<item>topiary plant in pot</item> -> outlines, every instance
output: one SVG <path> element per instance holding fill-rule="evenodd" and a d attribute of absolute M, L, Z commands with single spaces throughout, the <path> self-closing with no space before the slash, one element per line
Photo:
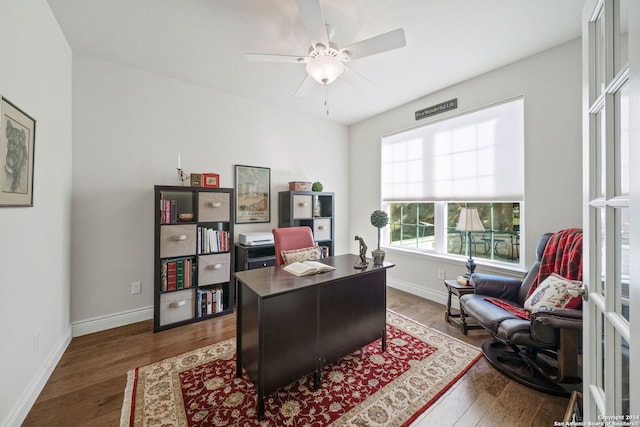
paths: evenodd
<path fill-rule="evenodd" d="M 381 229 L 387 225 L 389 220 L 388 214 L 381 210 L 375 210 L 371 215 L 370 220 L 372 225 L 378 228 L 378 238 L 377 249 L 372 251 L 372 256 L 374 265 L 379 266 L 383 264 L 385 253 L 384 251 L 380 249 Z"/>

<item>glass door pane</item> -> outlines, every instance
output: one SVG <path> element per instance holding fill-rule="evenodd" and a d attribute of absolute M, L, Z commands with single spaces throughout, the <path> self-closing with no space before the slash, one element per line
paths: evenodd
<path fill-rule="evenodd" d="M 599 333 L 600 340 L 600 344 L 596 346 L 597 355 L 596 356 L 596 362 L 598 375 L 596 378 L 596 385 L 603 395 L 605 390 L 605 370 L 604 368 L 605 364 L 606 344 L 605 325 L 604 314 L 600 313 L 600 314 L 597 318 L 597 324 L 596 328 Z"/>
<path fill-rule="evenodd" d="M 594 134 L 596 147 L 595 154 L 595 165 L 596 170 L 595 179 L 595 194 L 597 198 L 601 198 L 605 196 L 606 184 L 605 164 L 606 158 L 606 137 L 605 114 L 604 109 L 602 109 L 596 113 L 595 120 L 596 129 Z"/>
<path fill-rule="evenodd" d="M 596 283 L 597 286 L 595 291 L 604 296 L 605 287 L 606 261 L 606 239 L 604 223 L 605 225 L 605 209 L 603 208 L 596 209 L 595 227 L 594 234 L 596 237 L 594 244 L 594 252 L 597 256 L 597 262 L 595 266 L 594 277 L 599 279 Z"/>
<path fill-rule="evenodd" d="M 615 44 L 614 52 L 615 58 L 615 74 L 618 74 L 623 68 L 627 66 L 628 60 L 628 13 L 627 15 L 628 7 L 628 0 L 620 0 L 615 3 L 616 8 L 615 13 L 617 18 L 615 22 L 616 30 L 616 36 L 614 40 Z"/>
<path fill-rule="evenodd" d="M 630 240 L 629 242 L 630 231 L 629 208 L 616 209 L 616 219 L 615 217 L 618 238 L 617 240 L 618 256 L 616 284 L 616 312 L 629 322 L 629 311 L 630 295 L 629 291 L 630 273 Z"/>
<path fill-rule="evenodd" d="M 602 10 L 593 25 L 594 50 L 594 54 L 592 59 L 593 63 L 594 81 L 593 80 L 594 88 L 594 100 L 600 96 L 604 92 L 605 82 L 605 27 L 604 10 Z"/>
<path fill-rule="evenodd" d="M 629 344 L 627 340 L 619 334 L 616 334 L 616 348 L 619 359 L 616 364 L 616 375 L 615 384 L 617 385 L 616 396 L 616 413 L 624 417 L 630 415 L 630 391 L 629 360 Z M 634 425 L 631 423 L 627 425 Z"/>
<path fill-rule="evenodd" d="M 618 125 L 618 130 L 616 157 L 618 175 L 616 178 L 616 196 L 629 195 L 629 161 L 630 157 L 629 134 L 629 104 L 630 100 L 629 85 L 626 83 L 616 95 L 616 113 Z"/>

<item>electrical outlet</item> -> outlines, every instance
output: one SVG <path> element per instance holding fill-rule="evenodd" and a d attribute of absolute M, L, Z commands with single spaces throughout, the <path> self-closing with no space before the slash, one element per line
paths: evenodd
<path fill-rule="evenodd" d="M 140 294 L 141 292 L 141 287 L 142 283 L 138 281 L 136 282 L 132 282 L 131 285 L 131 293 L 134 294 Z"/>
<path fill-rule="evenodd" d="M 446 276 L 446 274 L 444 270 L 438 270 L 438 279 L 444 280 Z"/>

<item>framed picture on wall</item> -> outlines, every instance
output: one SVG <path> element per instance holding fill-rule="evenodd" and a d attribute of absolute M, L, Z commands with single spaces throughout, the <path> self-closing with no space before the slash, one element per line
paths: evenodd
<path fill-rule="evenodd" d="M 33 206 L 34 147 L 35 143 L 35 120 L 29 116 L 5 98 L 0 96 L 0 206 Z"/>
<path fill-rule="evenodd" d="M 235 165 L 235 193 L 236 197 L 235 210 L 235 223 L 270 223 L 270 168 L 239 165 Z"/>

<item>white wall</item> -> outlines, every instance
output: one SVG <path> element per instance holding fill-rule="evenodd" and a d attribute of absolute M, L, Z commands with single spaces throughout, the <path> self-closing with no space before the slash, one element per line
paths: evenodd
<path fill-rule="evenodd" d="M 277 226 L 277 191 L 287 190 L 289 181 L 322 181 L 325 191 L 336 192 L 336 253 L 347 252 L 349 189 L 347 127 L 286 111 L 80 54 L 74 53 L 73 68 L 73 130 L 74 134 L 71 317 L 76 335 L 151 317 L 153 302 L 153 184 L 177 185 L 177 156 L 181 153 L 182 167 L 187 172 L 219 172 L 222 187 L 234 187 L 234 164 L 271 167 L 271 224 L 236 225 L 236 233 L 260 230 L 270 231 Z M 131 295 L 131 281 L 143 281 L 142 294 Z"/>
<path fill-rule="evenodd" d="M 540 235 L 565 228 L 581 226 L 581 69 L 581 49 L 579 39 L 470 80 L 455 85 L 352 126 L 349 133 L 351 174 L 350 235 L 360 234 L 370 243 L 377 242 L 376 230 L 369 222 L 369 214 L 380 205 L 380 137 L 385 135 L 514 97 L 524 95 L 525 107 L 525 211 L 521 221 L 523 232 L 521 245 L 525 268 L 531 265 L 535 257 L 535 246 Z M 437 275 L 439 269 L 445 270 L 447 278 L 453 278 L 466 271 L 463 257 L 456 259 L 411 254 L 387 248 L 387 260 L 396 263 L 396 267 L 389 271 L 389 280 L 393 285 L 440 302 L 446 301 L 444 287 Z M 458 109 L 429 118 L 414 121 L 414 112 L 453 98 L 458 98 Z M 488 271 L 479 259 L 477 272 Z"/>
<path fill-rule="evenodd" d="M 0 93 L 36 120 L 34 199 L 34 207 L 0 207 L 0 425 L 20 425 L 71 338 L 69 314 L 71 188 L 72 167 L 71 102 L 71 51 L 45 0 L 0 0 L 0 39 L 2 43 L 0 54 Z"/>

